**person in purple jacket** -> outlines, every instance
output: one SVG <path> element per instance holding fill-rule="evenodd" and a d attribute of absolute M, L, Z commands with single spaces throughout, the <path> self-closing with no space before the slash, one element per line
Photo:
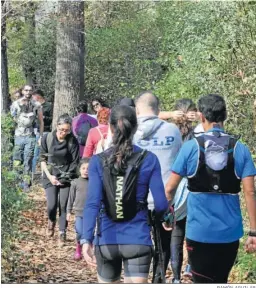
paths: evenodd
<path fill-rule="evenodd" d="M 89 172 L 89 181 L 87 199 L 83 214 L 83 234 L 80 242 L 83 246 L 83 255 L 88 264 L 96 266 L 97 261 L 97 271 L 99 283 L 110 283 L 119 282 L 121 277 L 122 263 L 124 266 L 124 283 L 147 283 L 152 254 L 152 244 L 150 232 L 150 227 L 148 223 L 148 213 L 146 200 L 150 189 L 154 200 L 155 211 L 160 217 L 164 214 L 168 207 L 168 203 L 165 197 L 160 165 L 157 156 L 148 151 L 142 163 L 139 167 L 138 172 L 136 195 L 136 201 L 135 205 L 144 201 L 144 208 L 137 211 L 135 216 L 130 220 L 122 222 L 115 222 L 106 214 L 107 208 L 104 201 L 103 168 L 101 162 L 100 154 L 92 157 L 90 161 Z M 110 122 L 110 126 L 113 137 L 112 147 L 104 152 L 108 157 L 109 166 L 112 171 L 126 166 L 134 153 L 144 151 L 139 147 L 132 144 L 133 136 L 137 128 L 137 119 L 134 109 L 128 106 L 121 105 L 114 107 L 111 111 Z M 94 239 L 94 233 L 97 216 L 100 221 L 97 226 L 100 227 L 100 233 L 97 232 Z M 95 256 L 93 250 L 93 239 L 95 246 Z"/>
<path fill-rule="evenodd" d="M 97 120 L 87 114 L 88 106 L 86 101 L 82 101 L 80 102 L 79 102 L 77 107 L 76 110 L 78 114 L 78 115 L 73 118 L 72 125 L 72 131 L 74 135 L 77 139 L 79 143 L 79 150 L 80 158 L 82 158 L 89 130 L 92 128 L 97 126 L 98 124 Z"/>

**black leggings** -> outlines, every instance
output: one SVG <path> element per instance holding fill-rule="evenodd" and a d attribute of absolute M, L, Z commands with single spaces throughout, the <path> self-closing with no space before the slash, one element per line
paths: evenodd
<path fill-rule="evenodd" d="M 194 283 L 227 283 L 229 273 L 231 270 L 236 258 L 239 246 L 239 240 L 234 242 L 228 243 L 204 243 L 193 241 L 189 239 L 186 239 L 187 245 L 188 254 L 193 276 Z"/>
<path fill-rule="evenodd" d="M 175 279 L 180 280 L 181 271 L 183 259 L 183 247 L 185 235 L 186 218 L 183 219 L 179 221 L 176 221 L 176 225 L 174 227 L 172 231 L 170 248 L 171 252 L 171 259 L 170 259 L 173 275 Z"/>
<path fill-rule="evenodd" d="M 45 189 L 47 201 L 47 209 L 48 217 L 50 221 L 54 222 L 56 221 L 57 211 L 58 205 L 59 207 L 59 230 L 64 232 L 67 226 L 66 215 L 66 210 L 69 194 L 70 187 L 65 187 L 61 188 L 57 186 L 52 186 L 46 189 Z"/>

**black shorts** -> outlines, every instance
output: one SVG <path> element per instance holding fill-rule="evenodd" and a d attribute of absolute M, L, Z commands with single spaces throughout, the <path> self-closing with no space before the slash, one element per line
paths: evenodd
<path fill-rule="evenodd" d="M 124 273 L 125 277 L 137 277 L 148 278 L 151 260 L 152 259 L 153 251 L 151 246 L 141 245 L 103 245 L 95 247 L 95 252 L 97 263 L 97 270 L 98 276 L 102 281 L 107 282 L 114 282 L 119 280 L 121 275 L 122 267 L 122 262 L 124 266 Z"/>

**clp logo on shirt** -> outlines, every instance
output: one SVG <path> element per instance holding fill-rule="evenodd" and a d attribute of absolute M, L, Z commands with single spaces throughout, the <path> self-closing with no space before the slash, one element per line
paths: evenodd
<path fill-rule="evenodd" d="M 138 146 L 145 147 L 149 146 L 154 147 L 163 147 L 172 145 L 172 144 L 174 141 L 174 137 L 172 136 L 165 136 L 164 139 L 160 139 L 159 137 L 152 137 L 151 139 L 147 138 L 139 140 L 137 143 Z"/>

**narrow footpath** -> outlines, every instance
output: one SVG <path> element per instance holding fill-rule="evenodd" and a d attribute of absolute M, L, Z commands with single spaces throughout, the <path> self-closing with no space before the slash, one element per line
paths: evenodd
<path fill-rule="evenodd" d="M 75 247 L 74 216 L 67 230 L 67 241 L 64 247 L 59 247 L 58 242 L 58 232 L 57 227 L 53 238 L 48 238 L 46 235 L 47 220 L 46 207 L 46 199 L 43 189 L 38 185 L 32 187 L 32 191 L 27 195 L 33 203 L 33 207 L 22 214 L 24 218 L 21 224 L 19 239 L 14 243 L 13 247 L 19 256 L 18 261 L 9 274 L 9 283 L 97 283 L 96 269 L 88 266 L 84 260 L 76 261 L 73 258 Z M 170 269 L 166 274 L 168 283 L 172 277 Z M 186 279 L 182 279 L 182 283 L 191 283 L 191 281 Z M 183 260 L 185 265 L 186 259 Z"/>

